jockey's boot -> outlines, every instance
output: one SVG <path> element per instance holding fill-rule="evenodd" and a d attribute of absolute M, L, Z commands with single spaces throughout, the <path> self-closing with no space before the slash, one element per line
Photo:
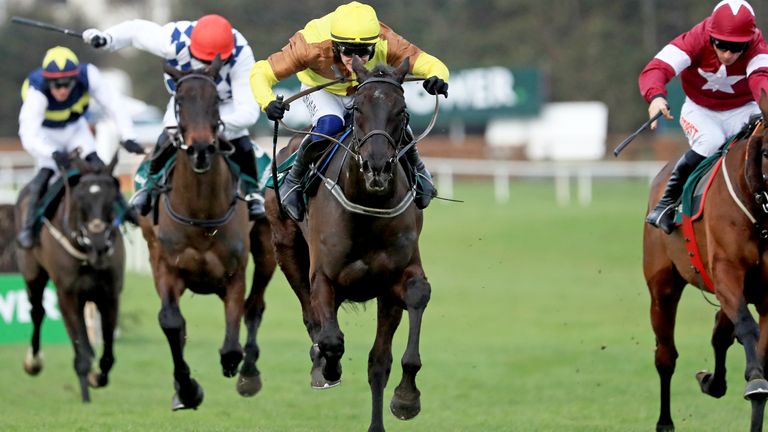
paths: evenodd
<path fill-rule="evenodd" d="M 123 221 L 131 223 L 135 226 L 139 226 L 137 210 L 133 207 L 127 203 L 122 193 L 119 193 L 116 200 L 119 208 L 123 210 Z"/>
<path fill-rule="evenodd" d="M 245 136 L 232 140 L 235 150 L 232 159 L 238 166 L 242 175 L 240 179 L 243 183 L 245 191 L 245 200 L 248 208 L 249 220 L 256 220 L 265 218 L 266 214 L 264 204 L 264 198 L 258 186 L 259 181 L 258 177 L 256 157 L 251 140 L 248 136 Z"/>
<path fill-rule="evenodd" d="M 670 234 L 675 228 L 674 224 L 675 206 L 682 193 L 684 185 L 689 176 L 705 157 L 697 153 L 693 150 L 688 150 L 680 159 L 676 164 L 670 177 L 663 195 L 659 202 L 651 211 L 646 218 L 646 222 L 663 230 L 665 233 Z"/>
<path fill-rule="evenodd" d="M 37 209 L 44 194 L 47 189 L 48 182 L 54 173 L 52 169 L 42 168 L 29 183 L 28 188 L 28 200 L 26 216 L 22 227 L 16 238 L 19 247 L 23 249 L 29 249 L 33 247 L 36 241 L 36 217 Z"/>
<path fill-rule="evenodd" d="M 163 131 L 158 138 L 158 140 L 149 159 L 149 166 L 148 177 L 150 178 L 158 174 L 173 155 L 177 149 L 171 144 L 170 138 L 166 131 Z M 130 201 L 130 207 L 126 213 L 126 221 L 131 212 L 134 216 L 138 213 L 142 216 L 146 216 L 151 210 L 151 197 L 150 188 L 145 187 L 135 192 Z"/>
<path fill-rule="evenodd" d="M 301 183 L 309 168 L 309 166 L 319 155 L 327 149 L 330 142 L 325 139 L 313 140 L 311 135 L 307 135 L 300 146 L 295 160 L 290 170 L 279 188 L 279 192 L 282 205 L 285 210 L 291 218 L 298 222 L 302 221 L 304 212 L 304 204 L 303 189 Z"/>
<path fill-rule="evenodd" d="M 415 145 L 406 152 L 405 156 L 409 164 L 412 166 L 416 173 L 416 195 L 414 199 L 414 202 L 419 209 L 425 209 L 429 204 L 433 197 L 437 196 L 437 191 L 435 187 L 431 176 L 424 163 L 420 158 Z"/>

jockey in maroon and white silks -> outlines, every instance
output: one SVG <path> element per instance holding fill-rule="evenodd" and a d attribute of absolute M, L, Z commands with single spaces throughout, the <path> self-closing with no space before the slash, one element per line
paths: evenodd
<path fill-rule="evenodd" d="M 750 4 L 743 0 L 724 0 L 716 5 L 711 15 L 688 31 L 677 37 L 664 47 L 645 67 L 639 77 L 640 92 L 649 104 L 649 118 L 661 111 L 666 119 L 672 119 L 666 99 L 666 85 L 674 76 L 679 75 L 686 98 L 681 111 L 680 122 L 691 148 L 677 163 L 661 200 L 648 216 L 647 222 L 671 233 L 674 208 L 686 179 L 700 161 L 716 152 L 726 139 L 738 133 L 751 116 L 760 112 L 756 102 L 763 90 L 768 95 L 768 45 L 755 25 L 755 14 Z"/>

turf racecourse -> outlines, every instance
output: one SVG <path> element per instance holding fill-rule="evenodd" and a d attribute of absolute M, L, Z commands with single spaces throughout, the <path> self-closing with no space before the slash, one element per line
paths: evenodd
<path fill-rule="evenodd" d="M 425 315 L 421 349 L 423 368 L 417 379 L 422 393 L 422 413 L 412 421 L 399 421 L 385 409 L 385 428 L 397 431 L 653 431 L 658 413 L 658 381 L 653 363 L 654 338 L 649 323 L 649 298 L 641 273 L 641 233 L 647 186 L 645 182 L 595 182 L 592 206 L 556 207 L 552 183 L 512 183 L 510 203 L 496 205 L 489 183 L 458 183 L 455 197 L 467 201 L 463 204 L 435 203 L 428 209 L 421 252 L 434 291 Z M 367 355 L 374 337 L 375 303 L 341 312 L 340 323 L 346 339 L 343 385 L 328 391 L 309 389 L 308 339 L 302 325 L 299 305 L 280 273 L 267 290 L 267 308 L 260 335 L 263 390 L 254 398 L 242 398 L 235 392 L 235 380 L 222 377 L 217 350 L 223 339 L 223 307 L 217 297 L 184 295 L 182 309 L 188 325 L 187 359 L 195 377 L 205 389 L 205 401 L 197 411 L 171 413 L 172 378 L 170 352 L 157 322 L 158 302 L 150 277 L 130 273 L 126 280 L 115 364 L 108 388 L 93 391 L 91 405 L 80 404 L 70 345 L 44 346 L 46 365 L 40 376 L 26 377 L 21 367 L 26 345 L 0 346 L 0 431 L 366 431 L 371 408 L 367 379 Z M 714 310 L 695 289 L 687 289 L 681 304 L 677 332 L 679 358 L 672 388 L 673 418 L 679 431 L 729 431 L 749 429 L 749 404 L 742 399 L 744 356 L 739 344 L 732 346 L 729 359 L 730 390 L 720 401 L 701 394 L 693 376 L 697 370 L 714 366 L 709 341 Z M 401 374 L 399 362 L 404 347 L 407 321 L 404 317 L 395 341 L 393 371 L 384 397 L 387 405 Z"/>

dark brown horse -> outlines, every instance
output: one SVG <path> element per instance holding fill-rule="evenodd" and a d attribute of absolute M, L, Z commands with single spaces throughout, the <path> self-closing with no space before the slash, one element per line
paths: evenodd
<path fill-rule="evenodd" d="M 391 343 L 405 309 L 409 313 L 409 337 L 402 361 L 403 375 L 390 404 L 393 414 L 402 419 L 410 419 L 420 412 L 420 394 L 414 379 L 421 366 L 419 343 L 422 316 L 432 292 L 421 265 L 418 241 L 422 226 L 422 212 L 413 204 L 414 188 L 399 160 L 407 119 L 402 83 L 409 66 L 407 61 L 395 70 L 382 64 L 369 73 L 357 59 L 353 64 L 360 84 L 354 98 L 354 130 L 346 152 L 340 150 L 331 162 L 318 192 L 309 200 L 306 219 L 300 225 L 280 215 L 273 192 L 268 198 L 268 216 L 273 225 L 273 240 L 281 267 L 301 303 L 304 321 L 313 344 L 310 353 L 312 361 L 311 385 L 316 388 L 328 388 L 340 383 L 344 339 L 337 317 L 338 309 L 344 301 L 361 302 L 377 299 L 378 327 L 374 344 L 369 354 L 368 376 L 372 397 L 371 431 L 383 431 L 383 393 L 388 380 L 392 362 Z"/>
<path fill-rule="evenodd" d="M 703 209 L 703 217 L 692 225 L 705 272 L 697 272 L 693 268 L 686 244 L 694 239 L 678 230 L 667 236 L 659 229 L 645 225 L 643 246 L 644 252 L 644 273 L 651 296 L 651 319 L 656 338 L 655 362 L 661 385 L 661 407 L 656 429 L 660 431 L 674 431 L 670 408 L 670 385 L 677 355 L 674 339 L 675 315 L 683 289 L 687 283 L 706 290 L 705 274 L 709 276 L 720 305 L 711 342 L 715 353 L 714 373 L 701 372 L 696 375 L 703 392 L 717 398 L 726 393 L 725 366 L 726 351 L 736 338 L 743 345 L 746 356 L 745 378 L 747 382 L 744 395 L 752 404 L 751 431 L 761 431 L 768 386 L 764 373 L 768 351 L 768 292 L 765 288 L 768 278 L 768 213 L 765 176 L 768 172 L 768 139 L 761 124 L 751 137 L 734 142 L 726 153 L 714 178 Z M 649 200 L 651 206 L 658 200 L 673 166 L 669 165 L 654 180 Z M 760 317 L 760 326 L 754 321 L 747 304 L 754 304 Z M 764 93 L 760 105 L 764 119 L 768 111 L 768 98 Z"/>
<path fill-rule="evenodd" d="M 112 175 L 117 157 L 103 170 L 93 172 L 87 163 L 73 155 L 72 162 L 80 171 L 80 176 L 75 185 L 66 187 L 64 196 L 53 218 L 45 220 L 38 245 L 29 250 L 17 249 L 18 264 L 27 286 L 27 292 L 31 307 L 33 330 L 31 345 L 24 363 L 24 370 L 31 375 L 37 375 L 43 367 L 40 345 L 40 331 L 45 312 L 43 305 L 44 288 L 50 279 L 56 286 L 59 308 L 75 352 L 75 370 L 78 375 L 83 402 L 90 402 L 89 385 L 95 388 L 107 386 L 108 375 L 114 363 L 113 338 L 117 320 L 120 294 L 123 284 L 125 258 L 123 240 L 119 230 L 120 216 L 113 207 L 120 192 L 118 182 Z M 88 338 L 84 316 L 84 308 L 87 301 L 94 302 L 101 314 L 103 350 L 98 373 L 92 371 L 94 352 Z M 26 190 L 23 189 L 17 202 L 15 219 L 18 231 L 23 214 L 29 211 Z"/>
<path fill-rule="evenodd" d="M 276 265 L 270 242 L 271 234 L 267 220 L 257 221 L 251 231 L 244 201 L 238 198 L 238 183 L 224 158 L 234 150 L 232 145 L 219 136 L 221 122 L 218 109 L 218 95 L 215 82 L 221 63 L 218 58 L 204 70 L 181 72 L 170 67 L 164 69 L 176 82 L 176 102 L 178 131 L 167 131 L 176 150 L 176 158 L 167 190 L 160 198 L 157 214 L 140 218 L 143 235 L 147 242 L 156 289 L 161 301 L 159 323 L 168 340 L 173 360 L 176 393 L 173 398 L 172 409 L 195 408 L 203 401 L 203 389 L 192 377 L 183 355 L 186 338 L 186 325 L 179 307 L 180 297 L 187 288 L 197 294 L 216 294 L 224 303 L 226 330 L 224 341 L 219 351 L 223 375 L 228 378 L 237 374 L 240 362 L 245 358 L 237 383 L 237 391 L 244 396 L 254 395 L 261 387 L 260 375 L 255 363 L 259 353 L 256 338 L 264 307 L 263 293 Z M 253 254 L 255 266 L 251 292 L 245 301 L 245 274 L 249 251 Z M 241 321 L 244 315 L 248 335 L 244 353 L 239 340 Z"/>

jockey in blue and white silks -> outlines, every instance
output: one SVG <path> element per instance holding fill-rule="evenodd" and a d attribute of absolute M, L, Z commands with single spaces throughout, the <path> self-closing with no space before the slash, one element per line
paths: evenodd
<path fill-rule="evenodd" d="M 97 155 L 95 139 L 85 119 L 88 110 L 91 97 L 105 110 L 116 125 L 123 147 L 132 152 L 143 153 L 141 146 L 136 142 L 132 121 L 126 112 L 120 108 L 119 97 L 102 77 L 100 71 L 93 64 L 80 64 L 76 55 L 69 48 L 58 46 L 48 50 L 41 67 L 31 72 L 22 85 L 21 96 L 23 101 L 19 115 L 19 135 L 23 148 L 35 158 L 38 171 L 27 187 L 29 201 L 25 220 L 16 240 L 21 248 L 29 249 L 35 244 L 36 209 L 50 179 L 59 167 L 65 167 L 69 162 L 67 154 L 77 148 L 81 149 L 86 161 L 97 166 L 104 165 Z"/>
<path fill-rule="evenodd" d="M 85 41 L 93 45 L 95 41 L 101 40 L 104 44 L 99 48 L 114 51 L 131 46 L 161 57 L 172 67 L 182 71 L 204 68 L 219 54 L 223 64 L 215 80 L 220 100 L 219 109 L 221 121 L 224 125 L 223 137 L 233 143 L 236 149 L 233 159 L 240 167 L 242 173 L 257 180 L 254 146 L 250 139 L 248 130 L 258 119 L 260 109 L 250 90 L 249 75 L 254 62 L 253 53 L 246 39 L 224 18 L 218 15 L 206 15 L 195 21 L 177 21 L 162 25 L 146 20 L 129 20 L 102 31 L 90 28 L 82 34 Z M 170 77 L 165 73 L 165 84 L 171 95 L 163 121 L 165 127 L 177 126 L 175 111 L 174 84 Z M 249 213 L 252 219 L 264 216 L 263 199 L 254 189 L 247 191 L 246 199 L 249 205 Z M 148 212 L 148 199 L 139 192 L 133 201 L 142 213 Z M 152 159 L 170 157 L 164 145 L 159 145 Z M 158 144 L 162 144 L 166 139 L 161 135 Z M 152 163 L 157 166 L 162 164 Z"/>

